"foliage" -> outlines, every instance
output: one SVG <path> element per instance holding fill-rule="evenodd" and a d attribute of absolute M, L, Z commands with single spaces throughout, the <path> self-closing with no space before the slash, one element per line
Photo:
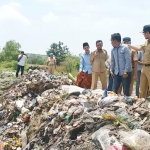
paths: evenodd
<path fill-rule="evenodd" d="M 44 65 L 46 60 L 47 56 L 40 55 L 34 54 L 26 54 L 28 55 L 28 59 L 27 60 L 28 64 L 33 64 Z"/>
<path fill-rule="evenodd" d="M 21 47 L 21 45 L 13 40 L 9 40 L 11 41 L 6 42 L 6 44 L 3 49 L 1 53 L 0 54 L 0 62 L 3 61 L 9 61 L 9 62 L 13 60 L 17 60 L 18 55 Z"/>
<path fill-rule="evenodd" d="M 47 55 L 49 55 L 49 53 L 53 53 L 56 58 L 57 62 L 56 60 L 57 65 L 60 65 L 61 62 L 65 62 L 64 61 L 68 55 L 70 55 L 69 49 L 66 45 L 65 47 L 63 43 L 59 41 L 58 44 L 56 43 L 51 44 L 51 45 L 47 52 Z"/>
<path fill-rule="evenodd" d="M 77 72 L 78 72 L 79 66 L 79 60 L 80 62 L 79 57 L 71 55 L 70 55 L 68 56 L 67 56 L 65 60 L 63 60 L 65 61 L 61 63 L 62 67 L 63 67 L 63 71 L 68 73 Z"/>

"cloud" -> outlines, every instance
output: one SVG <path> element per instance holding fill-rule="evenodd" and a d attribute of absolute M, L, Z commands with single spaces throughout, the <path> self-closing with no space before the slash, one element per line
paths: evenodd
<path fill-rule="evenodd" d="M 57 22 L 58 18 L 58 17 L 51 12 L 50 12 L 42 18 L 42 21 L 46 23 L 48 23 Z"/>
<path fill-rule="evenodd" d="M 19 7 L 22 6 L 17 3 L 11 3 L 8 5 L 4 5 L 1 7 L 0 8 L 0 21 L 5 21 L 16 20 L 20 21 L 25 24 L 27 25 L 31 24 L 29 20 L 16 9 L 15 7 Z"/>

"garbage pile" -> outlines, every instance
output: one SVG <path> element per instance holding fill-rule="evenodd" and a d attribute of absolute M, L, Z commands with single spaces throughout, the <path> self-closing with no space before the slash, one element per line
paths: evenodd
<path fill-rule="evenodd" d="M 135 97 L 126 97 L 117 95 L 112 92 L 108 92 L 108 96 L 104 97 L 103 91 L 99 89 L 95 90 L 87 90 L 74 86 L 68 76 L 63 74 L 57 77 L 48 75 L 45 71 L 35 69 L 33 70 L 29 69 L 27 74 L 26 74 L 21 82 L 13 87 L 3 96 L 3 100 L 0 105 L 0 125 L 1 129 L 0 138 L 0 149 L 5 150 L 49 150 L 150 150 L 150 141 L 149 143 L 150 135 L 150 110 L 148 102 L 144 99 L 139 99 Z"/>

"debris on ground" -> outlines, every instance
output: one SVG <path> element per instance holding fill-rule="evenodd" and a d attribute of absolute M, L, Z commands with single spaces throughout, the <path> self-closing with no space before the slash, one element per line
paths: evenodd
<path fill-rule="evenodd" d="M 150 110 L 148 102 L 144 99 L 139 99 L 136 97 L 126 97 L 118 95 L 112 92 L 108 92 L 108 96 L 104 98 L 104 93 L 101 89 L 93 90 L 87 90 L 74 86 L 73 81 L 68 78 L 68 75 L 62 73 L 60 76 L 53 76 L 38 68 L 30 68 L 19 83 L 13 84 L 6 93 L 3 93 L 3 99 L 0 104 L 0 149 L 3 150 L 77 150 L 150 150 L 150 146 L 149 142 L 150 136 Z"/>

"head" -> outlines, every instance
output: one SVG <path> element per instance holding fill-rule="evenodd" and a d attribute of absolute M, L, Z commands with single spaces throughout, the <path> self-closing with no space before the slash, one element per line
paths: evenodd
<path fill-rule="evenodd" d="M 49 57 L 53 58 L 53 53 L 51 53 L 50 52 Z"/>
<path fill-rule="evenodd" d="M 103 45 L 103 41 L 101 40 L 97 40 L 96 43 L 97 50 L 102 50 Z"/>
<path fill-rule="evenodd" d="M 143 34 L 145 38 L 146 39 L 150 39 L 150 25 L 145 25 L 143 28 Z"/>
<path fill-rule="evenodd" d="M 121 41 L 121 37 L 120 33 L 115 33 L 111 35 L 111 43 L 113 47 L 118 47 L 120 45 Z"/>
<path fill-rule="evenodd" d="M 129 37 L 124 37 L 123 40 L 123 44 L 131 44 L 131 38 Z"/>
<path fill-rule="evenodd" d="M 87 54 L 88 52 L 89 54 L 89 48 L 90 48 L 88 43 L 86 42 L 84 43 L 83 44 L 83 48 Z"/>
<path fill-rule="evenodd" d="M 24 54 L 24 51 L 21 51 L 21 54 Z"/>

